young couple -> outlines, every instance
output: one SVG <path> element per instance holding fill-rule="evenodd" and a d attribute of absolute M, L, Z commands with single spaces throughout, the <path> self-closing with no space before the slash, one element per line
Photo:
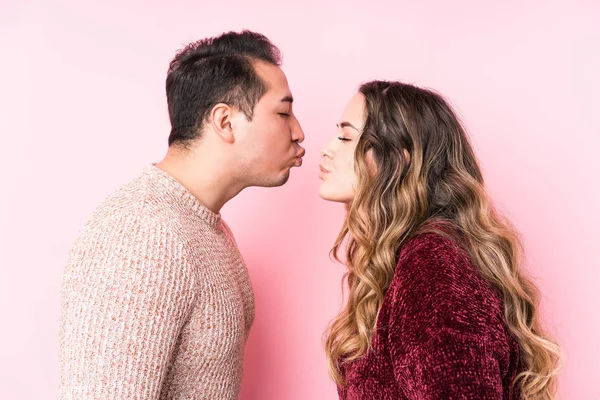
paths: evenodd
<path fill-rule="evenodd" d="M 247 271 L 231 232 L 219 213 L 224 204 L 248 186 L 283 186 L 292 168 L 302 165 L 304 132 L 292 109 L 293 99 L 280 63 L 280 51 L 262 34 L 246 31 L 197 41 L 179 52 L 171 63 L 166 82 L 171 129 L 168 152 L 161 162 L 147 166 L 140 175 L 109 197 L 86 224 L 69 255 L 61 289 L 60 366 L 60 399 L 235 399 L 239 394 L 245 345 L 254 317 L 254 296 Z M 539 324 L 537 290 L 521 269 L 519 239 L 508 223 L 495 211 L 485 191 L 482 173 L 466 134 L 455 113 L 439 94 L 401 82 L 374 81 L 363 84 L 347 105 L 330 143 L 322 151 L 320 196 L 324 199 L 344 203 L 348 213 L 332 251 L 346 254 L 348 295 L 344 308 L 328 328 L 325 348 L 329 369 L 341 399 L 551 399 L 554 395 L 560 350 Z"/>

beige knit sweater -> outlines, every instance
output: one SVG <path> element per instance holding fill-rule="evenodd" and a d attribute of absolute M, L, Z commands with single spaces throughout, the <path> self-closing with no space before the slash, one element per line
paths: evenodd
<path fill-rule="evenodd" d="M 148 165 L 138 177 L 111 196 L 95 212 L 83 229 L 68 257 L 61 290 L 60 353 L 60 376 L 59 399 L 235 399 L 241 386 L 244 347 L 254 316 L 254 298 L 248 274 L 231 232 L 221 217 L 201 205 L 192 194 L 167 174 L 153 165 Z"/>

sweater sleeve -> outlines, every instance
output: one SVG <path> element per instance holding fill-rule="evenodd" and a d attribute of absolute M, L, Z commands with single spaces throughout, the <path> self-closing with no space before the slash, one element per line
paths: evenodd
<path fill-rule="evenodd" d="M 134 221 L 132 217 L 123 216 L 112 220 L 112 226 L 91 227 L 82 234 L 71 253 L 65 269 L 61 291 L 60 358 L 59 399 L 158 399 L 162 381 L 167 371 L 177 338 L 194 301 L 196 280 L 193 269 L 187 264 L 182 242 L 166 227 L 147 221 Z"/>
<path fill-rule="evenodd" d="M 408 398 L 413 400 L 468 399 L 501 399 L 503 390 L 499 362 L 495 356 L 496 337 L 501 335 L 494 312 L 494 303 L 486 300 L 488 293 L 464 254 L 440 240 L 435 243 L 426 243 L 399 262 L 398 268 L 402 268 L 390 288 L 392 301 L 387 336 L 396 382 Z"/>

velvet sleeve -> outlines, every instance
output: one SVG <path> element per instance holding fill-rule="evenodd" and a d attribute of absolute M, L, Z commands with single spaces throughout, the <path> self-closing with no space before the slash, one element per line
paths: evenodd
<path fill-rule="evenodd" d="M 498 317 L 498 305 L 487 300 L 489 291 L 476 276 L 476 272 L 465 253 L 456 247 L 448 245 L 442 238 L 423 244 L 400 259 L 396 276 L 389 289 L 391 302 L 389 306 L 387 337 L 396 382 L 408 398 L 416 400 L 465 399 L 502 399 L 502 380 L 496 348 L 502 345 L 503 329 Z"/>

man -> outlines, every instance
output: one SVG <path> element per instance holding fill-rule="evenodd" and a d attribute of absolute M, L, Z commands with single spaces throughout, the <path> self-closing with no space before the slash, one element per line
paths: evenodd
<path fill-rule="evenodd" d="M 302 165 L 304 134 L 292 110 L 292 96 L 280 64 L 279 50 L 263 35 L 243 30 L 240 34 L 233 32 L 187 45 L 171 62 L 166 84 L 171 129 L 168 152 L 161 162 L 147 166 L 139 176 L 112 195 L 97 209 L 78 238 L 68 258 L 61 291 L 60 364 L 59 399 L 235 399 L 241 385 L 244 348 L 254 316 L 254 298 L 248 274 L 231 232 L 220 216 L 222 206 L 247 186 L 279 186 L 287 182 L 291 167 Z"/>

